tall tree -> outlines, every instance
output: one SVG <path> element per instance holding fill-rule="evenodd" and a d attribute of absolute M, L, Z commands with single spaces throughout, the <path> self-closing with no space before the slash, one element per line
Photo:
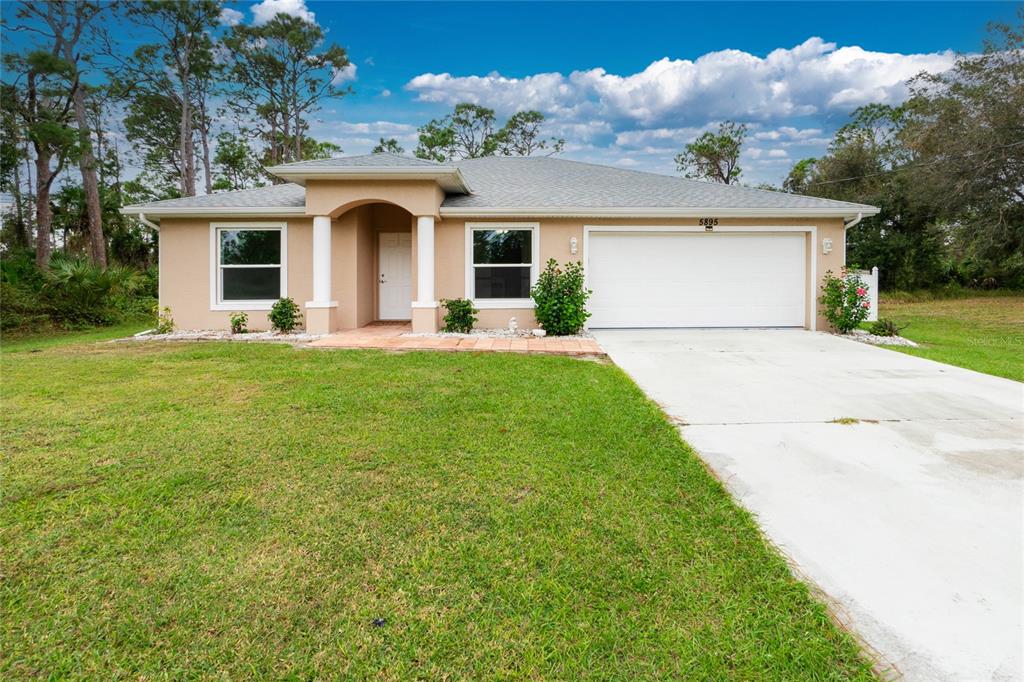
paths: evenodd
<path fill-rule="evenodd" d="M 675 156 L 678 171 L 684 173 L 685 177 L 712 181 L 724 184 L 732 184 L 738 182 L 742 174 L 742 170 L 738 163 L 743 144 L 747 131 L 747 125 L 726 121 L 719 125 L 718 133 L 705 132 L 693 142 L 685 145 L 684 150 Z"/>
<path fill-rule="evenodd" d="M 286 14 L 279 14 L 261 26 L 237 25 L 225 40 L 225 45 L 232 55 L 230 74 L 234 86 L 230 104 L 241 117 L 255 115 L 262 125 L 259 134 L 268 148 L 268 163 L 272 165 L 300 160 L 303 155 L 303 142 L 308 126 L 308 117 L 319 109 L 325 99 L 342 97 L 352 90 L 342 84 L 350 64 L 345 48 L 333 43 L 326 44 L 323 30 L 315 24 Z"/>
<path fill-rule="evenodd" d="M 32 23 L 52 47 L 52 53 L 59 55 L 69 67 L 67 88 L 70 94 L 78 135 L 77 159 L 81 175 L 87 213 L 91 261 L 105 267 L 107 262 L 106 247 L 102 221 L 102 211 L 91 132 L 86 103 L 87 87 L 83 80 L 83 67 L 90 61 L 81 48 L 87 39 L 86 30 L 103 10 L 103 6 L 91 0 L 55 0 L 47 3 L 23 2 L 17 13 L 18 18 Z M 28 23 L 20 25 L 23 29 L 29 27 Z"/>
<path fill-rule="evenodd" d="M 783 190 L 790 193 L 801 194 L 806 194 L 808 190 L 809 184 L 814 176 L 815 166 L 817 162 L 817 158 L 807 158 L 799 161 L 794 164 L 783 183 Z"/>
<path fill-rule="evenodd" d="M 504 156 L 528 156 L 545 151 L 549 156 L 560 152 L 564 149 L 565 140 L 561 138 L 543 138 L 541 134 L 541 128 L 545 120 L 544 115 L 537 111 L 531 110 L 517 112 L 511 116 L 503 127 L 496 134 L 496 154 Z"/>
<path fill-rule="evenodd" d="M 541 138 L 541 128 L 546 118 L 540 112 L 529 110 L 516 112 L 500 129 L 496 129 L 495 110 L 475 104 L 459 103 L 454 108 L 453 112 L 439 119 L 432 120 L 420 127 L 418 145 L 414 153 L 417 157 L 440 162 L 446 162 L 454 159 L 475 158 L 494 155 L 515 156 L 526 156 L 546 150 L 551 154 L 560 152 L 564 146 L 564 140 L 552 138 L 547 139 Z"/>
<path fill-rule="evenodd" d="M 111 79 L 127 97 L 164 97 L 173 101 L 177 110 L 176 145 L 181 167 L 177 169 L 179 190 L 183 196 L 193 196 L 196 192 L 197 175 L 195 145 L 197 118 L 205 115 L 209 84 L 214 72 L 213 42 L 210 32 L 217 26 L 223 7 L 221 0 L 191 0 L 185 3 L 174 0 L 148 0 L 142 3 L 129 3 L 125 5 L 126 16 L 145 32 L 156 37 L 155 41 L 139 46 L 129 58 L 123 58 L 113 46 L 106 51 L 117 64 L 107 72 Z"/>
<path fill-rule="evenodd" d="M 182 182 L 186 160 L 195 156 L 195 144 L 194 139 L 184 153 L 179 145 L 179 125 L 181 118 L 181 100 L 171 95 L 147 90 L 138 90 L 127 102 L 123 123 L 127 137 L 131 142 L 138 161 L 148 175 L 161 189 L 157 192 L 164 195 L 169 187 L 175 187 L 176 196 L 183 196 Z"/>
<path fill-rule="evenodd" d="M 900 139 L 919 162 L 905 169 L 919 199 L 933 205 L 940 218 L 949 225 L 951 246 L 958 261 L 971 264 L 974 272 L 965 273 L 968 281 L 1024 287 L 1024 7 L 1018 9 L 1019 25 L 991 24 L 989 37 L 981 54 L 958 56 L 952 69 L 939 74 L 925 74 L 911 81 L 912 97 L 908 104 L 908 120 Z"/>
<path fill-rule="evenodd" d="M 387 138 L 381 137 L 378 143 L 371 151 L 371 153 L 383 153 L 404 154 L 405 150 L 401 146 L 395 138 Z"/>
<path fill-rule="evenodd" d="M 36 261 L 40 267 L 48 267 L 52 250 L 52 226 L 53 216 L 50 198 L 53 183 L 76 153 L 77 132 L 73 126 L 71 111 L 73 104 L 67 85 L 75 68 L 52 50 L 35 50 L 25 55 L 15 54 L 5 55 L 4 63 L 8 71 L 18 75 L 18 82 L 3 85 L 3 97 L 8 100 L 24 126 L 34 152 L 36 233 L 35 239 Z"/>
<path fill-rule="evenodd" d="M 866 219 L 847 234 L 847 262 L 864 267 L 879 266 L 883 289 L 914 289 L 931 285 L 942 278 L 945 234 L 943 225 L 937 222 L 934 207 L 922 198 L 919 190 L 901 168 L 920 162 L 901 140 L 909 117 L 907 108 L 873 104 L 856 109 L 849 122 L 837 131 L 826 154 L 812 162 L 808 160 L 798 163 L 787 183 L 801 182 L 804 193 L 825 198 L 871 204 L 880 207 L 881 213 Z"/>
<path fill-rule="evenodd" d="M 248 142 L 243 136 L 226 131 L 219 134 L 216 139 L 216 150 L 213 160 L 217 173 L 216 181 L 212 184 L 214 190 L 239 190 L 265 185 L 267 177 Z"/>
<path fill-rule="evenodd" d="M 18 116 L 17 104 L 17 94 L 13 88 L 5 85 L 0 93 L 0 191 L 10 193 L 13 200 L 14 211 L 13 220 L 4 219 L 4 244 L 10 247 L 25 248 L 30 246 L 29 216 L 25 204 L 25 197 L 22 191 L 21 166 L 28 158 L 26 147 L 28 141 L 24 134 L 24 129 Z"/>

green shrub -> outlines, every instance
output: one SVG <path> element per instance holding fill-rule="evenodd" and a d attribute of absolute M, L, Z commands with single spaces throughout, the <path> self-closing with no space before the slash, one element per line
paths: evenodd
<path fill-rule="evenodd" d="M 158 304 L 154 306 L 153 311 L 156 317 L 156 323 L 155 332 L 158 334 L 167 334 L 173 332 L 175 328 L 175 324 L 169 307 L 164 307 L 161 311 Z"/>
<path fill-rule="evenodd" d="M 142 274 L 132 268 L 119 265 L 101 268 L 83 259 L 70 258 L 59 252 L 54 254 L 50 267 L 45 270 L 38 269 L 31 250 L 16 250 L 0 256 L 0 301 L 0 327 L 4 330 L 39 331 L 45 328 L 71 329 L 111 324 L 126 320 L 153 319 L 156 302 L 157 278 L 155 268 Z"/>
<path fill-rule="evenodd" d="M 18 329 L 37 329 L 48 325 L 51 318 L 49 305 L 40 295 L 38 291 L 26 286 L 20 286 L 4 280 L 0 280 L 0 330 L 7 331 Z"/>
<path fill-rule="evenodd" d="M 475 308 L 470 300 L 462 298 L 456 299 L 444 299 L 440 302 L 446 310 L 443 331 L 451 333 L 470 333 L 478 319 L 475 315 L 480 311 Z"/>
<path fill-rule="evenodd" d="M 839 277 L 835 277 L 831 271 L 826 271 L 825 280 L 821 288 L 822 294 L 819 300 L 825 308 L 825 316 L 834 329 L 844 334 L 848 333 L 866 319 L 870 311 L 870 305 L 865 284 L 856 276 L 851 276 L 847 279 L 845 271 Z"/>
<path fill-rule="evenodd" d="M 283 333 L 289 333 L 293 331 L 301 321 L 301 314 L 298 305 L 290 298 L 282 298 L 274 303 L 268 316 L 273 329 L 277 330 Z"/>
<path fill-rule="evenodd" d="M 138 275 L 137 284 L 135 293 L 142 297 L 148 297 L 157 298 L 159 287 L 159 275 L 157 267 L 153 266 L 139 272 Z"/>
<path fill-rule="evenodd" d="M 243 334 L 248 332 L 247 326 L 248 320 L 248 315 L 244 312 L 234 312 L 229 316 L 231 331 L 234 334 Z"/>
<path fill-rule="evenodd" d="M 119 294 L 111 297 L 111 303 L 117 317 L 123 320 L 135 320 L 152 319 L 153 311 L 159 300 L 154 296 L 130 294 Z"/>
<path fill-rule="evenodd" d="M 121 319 L 114 304 L 114 296 L 133 294 L 139 282 L 137 271 L 130 267 L 115 265 L 103 268 L 82 259 L 55 258 L 45 276 L 43 291 L 51 301 L 54 313 L 62 322 L 91 325 L 110 325 Z"/>
<path fill-rule="evenodd" d="M 869 328 L 869 333 L 878 336 L 885 336 L 889 337 L 898 335 L 907 325 L 900 326 L 894 321 L 888 318 L 882 318 L 872 323 Z"/>
<path fill-rule="evenodd" d="M 562 270 L 555 260 L 551 258 L 530 293 L 535 303 L 535 315 L 540 325 L 547 333 L 556 336 L 579 334 L 590 315 L 586 308 L 586 303 L 592 292 L 584 288 L 584 278 L 582 265 L 578 262 L 566 264 Z"/>
<path fill-rule="evenodd" d="M 8 253 L 4 253 L 0 259 L 0 280 L 24 290 L 40 291 L 45 281 L 44 273 L 36 265 L 34 252 L 30 249 L 23 249 Z"/>

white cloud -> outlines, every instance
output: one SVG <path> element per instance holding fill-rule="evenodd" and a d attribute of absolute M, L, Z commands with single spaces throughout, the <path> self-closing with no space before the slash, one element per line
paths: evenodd
<path fill-rule="evenodd" d="M 392 93 L 391 90 L 385 88 L 380 92 L 380 96 L 383 97 L 390 97 Z"/>
<path fill-rule="evenodd" d="M 401 123 L 386 121 L 375 121 L 373 122 L 333 122 L 329 124 L 331 129 L 343 134 L 379 135 L 392 136 L 406 134 L 412 134 L 416 132 L 416 126 Z"/>
<path fill-rule="evenodd" d="M 648 148 L 659 145 L 663 147 L 666 145 L 678 147 L 695 139 L 702 133 L 717 126 L 709 124 L 700 127 L 666 128 L 658 128 L 631 130 L 617 133 L 615 137 L 615 145 L 626 148 Z"/>
<path fill-rule="evenodd" d="M 781 159 L 788 158 L 788 154 L 786 150 L 782 149 L 773 149 L 768 152 L 769 158 L 779 158 Z"/>
<path fill-rule="evenodd" d="M 942 71 L 950 67 L 955 57 L 951 51 L 926 54 L 905 54 L 867 51 L 859 47 L 841 47 L 814 37 L 791 49 L 776 49 L 763 58 L 736 49 L 708 53 L 694 60 L 664 58 L 651 63 L 642 72 L 626 75 L 611 74 L 601 67 L 565 74 L 554 72 L 512 78 L 493 72 L 487 75 L 455 76 L 449 73 L 425 73 L 411 79 L 406 86 L 420 101 L 452 104 L 464 101 L 483 103 L 505 114 L 526 108 L 538 109 L 550 117 L 580 120 L 591 117 L 633 122 L 642 126 L 699 125 L 711 119 L 767 121 L 832 112 L 848 113 L 854 107 L 871 102 L 896 103 L 906 96 L 905 81 L 922 70 Z"/>
<path fill-rule="evenodd" d="M 267 23 L 278 14 L 286 14 L 303 20 L 310 23 L 315 23 L 315 14 L 308 9 L 304 0 L 263 0 L 250 8 L 254 16 L 252 24 L 259 25 Z"/>
<path fill-rule="evenodd" d="M 775 129 L 758 132 L 753 135 L 754 140 L 769 141 L 803 141 L 818 138 L 823 134 L 821 128 L 812 128 L 800 129 L 790 126 L 782 126 Z"/>
<path fill-rule="evenodd" d="M 357 66 L 351 63 L 350 64 L 340 69 L 336 70 L 332 78 L 331 83 L 336 86 L 346 82 L 356 80 L 357 76 Z"/>
<path fill-rule="evenodd" d="M 231 8 L 225 7 L 220 14 L 219 20 L 222 25 L 231 26 L 235 26 L 241 23 L 244 18 L 244 14 L 237 10 Z"/>

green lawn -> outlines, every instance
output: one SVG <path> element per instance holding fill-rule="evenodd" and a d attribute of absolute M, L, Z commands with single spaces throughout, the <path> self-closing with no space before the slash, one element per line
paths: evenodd
<path fill-rule="evenodd" d="M 872 672 L 850 637 L 837 627 L 683 442 L 654 405 L 613 365 L 564 358 L 515 355 L 322 351 L 254 343 L 45 345 L 39 352 L 2 355 L 3 500 L 0 504 L 0 678 L 116 678 L 639 679 L 870 679 Z"/>
<path fill-rule="evenodd" d="M 154 323 L 150 321 L 131 321 L 112 326 L 88 328 L 83 330 L 58 333 L 49 332 L 41 333 L 5 333 L 0 340 L 0 351 L 22 352 L 27 351 L 36 351 L 45 348 L 73 343 L 94 342 L 122 338 L 153 327 Z"/>
<path fill-rule="evenodd" d="M 922 345 L 918 348 L 890 347 L 901 352 L 1024 382 L 1024 294 L 1013 295 L 985 296 L 944 300 L 906 301 L 881 299 L 880 316 L 892 318 L 901 324 L 909 324 L 900 334 Z"/>

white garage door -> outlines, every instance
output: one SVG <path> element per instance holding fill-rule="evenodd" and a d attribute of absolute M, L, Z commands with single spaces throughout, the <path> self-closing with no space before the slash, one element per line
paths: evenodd
<path fill-rule="evenodd" d="M 609 232 L 594 231 L 589 234 L 587 272 L 589 288 L 594 292 L 588 307 L 592 314 L 588 326 L 595 328 L 638 327 L 804 327 L 807 296 L 805 237 L 803 233 L 731 233 Z"/>

